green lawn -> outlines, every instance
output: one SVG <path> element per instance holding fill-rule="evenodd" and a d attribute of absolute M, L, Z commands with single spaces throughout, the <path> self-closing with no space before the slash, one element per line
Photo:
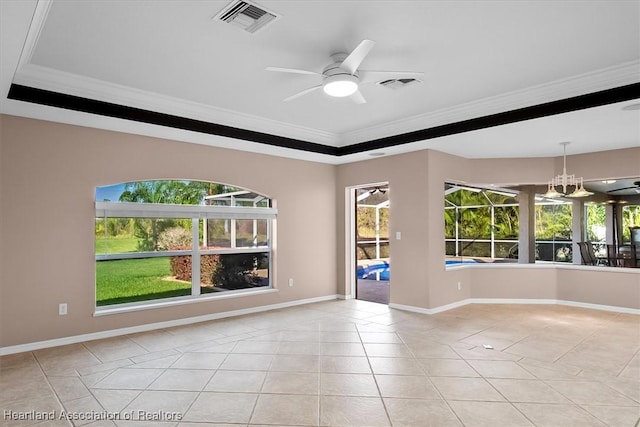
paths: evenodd
<path fill-rule="evenodd" d="M 192 284 L 162 279 L 172 275 L 168 256 L 155 258 L 102 261 L 96 262 L 96 302 L 99 306 L 180 296 L 190 295 Z"/>
<path fill-rule="evenodd" d="M 136 252 L 138 247 L 138 239 L 135 237 L 110 237 L 105 240 L 103 236 L 96 236 L 95 247 L 96 254 L 115 253 L 119 253 Z"/>

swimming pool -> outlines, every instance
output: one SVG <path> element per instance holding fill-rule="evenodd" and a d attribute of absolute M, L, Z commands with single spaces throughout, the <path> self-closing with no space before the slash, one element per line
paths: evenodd
<path fill-rule="evenodd" d="M 390 272 L 389 274 L 390 267 L 389 263 L 385 262 L 381 263 L 357 267 L 357 279 L 376 280 L 383 280 L 388 281 L 390 277 Z M 379 273 L 379 279 L 377 274 Z"/>
<path fill-rule="evenodd" d="M 357 279 L 374 280 L 381 280 L 388 281 L 390 278 L 390 265 L 386 262 L 382 262 L 380 263 L 357 267 Z M 465 260 L 445 260 L 445 266 L 452 266 L 466 264 L 474 264 L 478 262 L 472 259 Z"/>
<path fill-rule="evenodd" d="M 451 265 L 470 264 L 474 264 L 478 262 L 470 258 L 470 260 L 445 260 L 445 265 Z"/>

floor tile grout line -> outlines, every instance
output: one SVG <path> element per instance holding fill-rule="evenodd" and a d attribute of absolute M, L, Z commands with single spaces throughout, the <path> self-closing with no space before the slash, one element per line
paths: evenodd
<path fill-rule="evenodd" d="M 38 367 L 46 382 L 51 393 L 62 409 L 66 411 L 66 407 L 63 403 L 61 399 L 53 386 L 50 381 L 49 377 L 45 372 L 43 367 L 35 352 L 29 352 L 34 359 Z M 69 425 L 73 425 L 73 424 L 69 422 Z"/>
<path fill-rule="evenodd" d="M 549 384 L 549 382 L 554 381 L 560 381 L 564 382 L 575 381 L 573 380 L 554 380 L 544 379 L 540 381 L 542 381 L 548 386 L 568 400 L 572 405 L 576 406 L 580 406 L 580 404 L 571 398 L 561 391 L 556 389 L 552 384 Z M 599 381 L 595 381 L 591 379 L 586 379 L 586 378 L 582 381 L 587 382 L 596 382 L 602 385 L 604 385 L 603 383 Z"/>
<path fill-rule="evenodd" d="M 625 365 L 622 369 L 621 368 L 615 376 L 615 378 L 619 378 L 622 373 L 631 363 L 636 357 L 640 358 L 640 349 L 638 349 Z"/>
<path fill-rule="evenodd" d="M 483 377 L 487 383 L 499 394 L 504 398 L 504 401 L 511 405 L 511 406 L 534 426 L 535 426 L 535 423 L 523 412 L 513 403 L 515 402 L 510 401 L 507 396 L 506 396 L 492 383 L 485 377 L 483 375 L 482 379 Z"/>
<path fill-rule="evenodd" d="M 607 425 L 607 424 L 606 420 L 603 419 L 598 416 L 597 414 L 593 413 L 586 408 L 582 405 L 580 405 L 580 408 L 587 413 L 601 422 L 605 425 Z M 638 423 L 640 423 L 640 416 L 638 419 Z M 594 405 L 590 405 L 588 406 L 592 406 Z M 638 425 L 636 422 L 636 426 Z"/>
<path fill-rule="evenodd" d="M 572 347 L 568 350 L 556 358 L 554 359 L 552 363 L 555 363 L 565 356 L 573 350 L 577 348 L 579 345 L 583 343 L 588 339 L 595 335 L 597 333 L 594 331 L 590 333 L 590 334 L 586 336 Z"/>
<path fill-rule="evenodd" d="M 356 329 L 360 342 L 363 347 L 365 354 L 366 359 L 374 382 L 378 393 L 378 398 L 379 398 L 385 412 L 389 426 L 393 427 L 393 423 L 386 403 L 383 397 L 379 384 L 369 357 L 367 349 L 364 345 L 360 329 L 356 325 Z"/>
<path fill-rule="evenodd" d="M 145 390 L 146 389 L 136 389 L 138 392 L 125 406 L 118 411 L 116 411 L 120 414 L 122 414 L 125 409 L 142 394 Z M 88 387 L 87 388 L 88 390 L 91 395 L 96 402 L 107 412 L 109 412 L 100 401 L 94 392 L 96 389 Z M 116 390 L 121 391 L 121 389 L 97 389 L 100 390 Z"/>

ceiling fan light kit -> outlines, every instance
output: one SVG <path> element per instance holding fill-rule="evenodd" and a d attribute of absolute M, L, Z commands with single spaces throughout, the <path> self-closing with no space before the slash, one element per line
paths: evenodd
<path fill-rule="evenodd" d="M 358 89 L 358 79 L 356 76 L 348 74 L 339 74 L 326 77 L 323 82 L 323 91 L 328 95 L 334 97 L 345 97 L 354 94 Z"/>

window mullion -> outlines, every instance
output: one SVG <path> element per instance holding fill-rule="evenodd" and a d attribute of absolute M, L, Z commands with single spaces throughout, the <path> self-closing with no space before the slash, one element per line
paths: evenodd
<path fill-rule="evenodd" d="M 192 260 L 191 264 L 192 270 L 192 287 L 191 292 L 192 296 L 196 296 L 200 295 L 201 291 L 200 265 L 199 226 L 199 218 L 192 218 L 192 255 L 191 253 Z"/>
<path fill-rule="evenodd" d="M 233 249 L 237 248 L 236 237 L 237 237 L 236 228 L 236 220 L 231 218 L 230 223 L 230 245 L 232 249 Z"/>

